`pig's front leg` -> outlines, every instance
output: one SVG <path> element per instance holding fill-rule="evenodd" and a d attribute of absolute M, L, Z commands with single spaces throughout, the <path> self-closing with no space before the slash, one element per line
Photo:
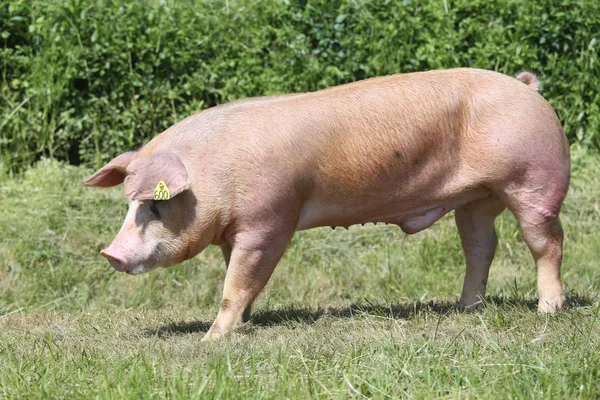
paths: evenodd
<path fill-rule="evenodd" d="M 202 340 L 204 341 L 216 339 L 240 326 L 249 315 L 250 306 L 256 297 L 265 286 L 278 262 L 282 256 L 294 232 L 283 232 L 279 230 L 268 232 L 252 232 L 237 234 L 231 241 L 230 257 L 227 246 L 222 248 L 225 259 L 229 259 L 227 271 L 224 284 L 223 297 L 220 310 L 216 319 L 211 327 Z"/>
<path fill-rule="evenodd" d="M 220 246 L 224 259 L 226 266 L 226 268 L 228 268 L 230 263 L 232 250 L 232 246 L 227 242 L 223 242 Z M 251 313 L 251 304 L 246 307 L 246 308 L 243 313 L 242 318 L 242 322 L 246 322 L 250 319 Z"/>

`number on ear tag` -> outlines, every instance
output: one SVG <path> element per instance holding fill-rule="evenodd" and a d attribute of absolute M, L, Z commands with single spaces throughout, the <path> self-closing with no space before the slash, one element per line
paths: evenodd
<path fill-rule="evenodd" d="M 167 186 L 163 181 L 159 181 L 156 188 L 154 192 L 154 200 L 169 200 L 170 198 L 170 192 Z"/>

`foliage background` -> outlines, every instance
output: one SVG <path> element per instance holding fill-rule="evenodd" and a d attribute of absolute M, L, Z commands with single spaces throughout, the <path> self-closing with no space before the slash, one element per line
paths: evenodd
<path fill-rule="evenodd" d="M 514 0 L 375 1 L 367 0 L 285 0 L 171 1 L 1 0 L 0 9 L 0 170 L 19 171 L 44 156 L 96 166 L 117 154 L 138 146 L 190 113 L 242 97 L 288 92 L 309 91 L 378 75 L 464 66 L 491 69 L 512 75 L 524 69 L 540 74 L 544 95 L 555 108 L 564 125 L 569 139 L 595 147 L 600 147 L 600 64 L 599 60 L 600 4 L 597 0 L 549 0 L 541 2 Z"/>
<path fill-rule="evenodd" d="M 597 265 L 600 243 L 599 67 L 600 3 L 596 0 L 438 0 L 434 1 L 166 0 L 0 0 L 0 398 L 170 398 L 174 399 L 389 398 L 498 398 L 600 398 L 600 270 Z M 571 142 L 571 187 L 561 215 L 566 235 L 562 277 L 569 306 L 562 312 L 547 316 L 536 313 L 535 266 L 514 218 L 506 212 L 497 221 L 499 245 L 490 275 L 486 300 L 480 313 L 466 313 L 454 307 L 462 286 L 465 260 L 451 215 L 419 235 L 406 237 L 395 226 L 365 226 L 346 230 L 316 229 L 297 233 L 264 292 L 258 297 L 250 323 L 215 344 L 199 342 L 218 311 L 226 265 L 216 247 L 179 266 L 133 278 L 112 270 L 97 252 L 112 240 L 126 212 L 121 187 L 92 191 L 81 186 L 82 179 L 108 158 L 137 146 L 192 112 L 242 97 L 318 89 L 371 76 L 457 66 L 493 69 L 512 75 L 523 69 L 539 73 L 546 97 L 557 110 Z"/>

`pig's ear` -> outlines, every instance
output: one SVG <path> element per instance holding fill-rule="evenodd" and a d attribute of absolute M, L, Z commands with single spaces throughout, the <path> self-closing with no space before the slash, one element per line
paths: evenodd
<path fill-rule="evenodd" d="M 127 176 L 125 180 L 125 189 L 126 195 L 130 201 L 137 200 L 147 200 L 155 198 L 155 191 L 160 188 L 162 191 L 157 199 L 166 200 L 177 195 L 185 190 L 189 189 L 191 184 L 188 172 L 185 166 L 181 160 L 176 154 L 167 152 L 168 153 L 156 153 L 146 157 L 137 159 L 131 163 L 127 169 Z"/>
<path fill-rule="evenodd" d="M 127 168 L 134 158 L 137 152 L 127 152 L 115 158 L 83 182 L 83 185 L 87 186 L 108 187 L 116 186 L 124 181 Z"/>

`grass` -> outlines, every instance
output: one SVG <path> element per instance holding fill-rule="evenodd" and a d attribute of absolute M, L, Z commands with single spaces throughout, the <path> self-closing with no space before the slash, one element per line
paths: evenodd
<path fill-rule="evenodd" d="M 216 343 L 200 343 L 218 309 L 225 268 L 218 249 L 211 249 L 184 264 L 138 277 L 115 273 L 97 252 L 113 239 L 126 212 L 122 189 L 94 190 L 83 188 L 79 182 L 92 171 L 44 160 L 19 177 L 0 176 L 0 398 L 356 398 L 600 398 L 600 271 L 597 260 L 600 249 L 600 156 L 574 146 L 571 190 L 562 212 L 566 236 L 563 278 L 569 304 L 565 311 L 547 316 L 536 313 L 535 267 L 513 217 L 506 213 L 496 222 L 500 241 L 488 284 L 488 298 L 482 311 L 468 314 L 456 309 L 465 268 L 459 241 L 451 216 L 418 235 L 407 237 L 397 228 L 373 225 L 346 230 L 325 228 L 298 233 L 267 287 L 255 303 L 253 319 L 240 330 Z"/>

